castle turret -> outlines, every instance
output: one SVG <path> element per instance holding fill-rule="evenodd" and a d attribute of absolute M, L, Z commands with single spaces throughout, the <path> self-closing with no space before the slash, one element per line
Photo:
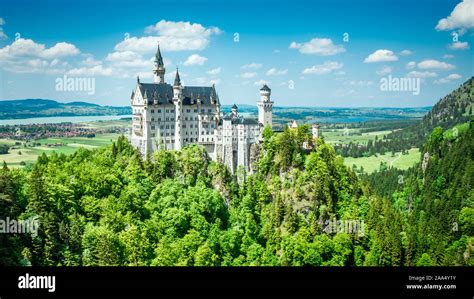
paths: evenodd
<path fill-rule="evenodd" d="M 165 83 L 164 78 L 165 72 L 166 70 L 164 66 L 163 60 L 160 49 L 159 45 L 158 43 L 157 53 L 156 51 L 155 58 L 155 69 L 153 70 L 154 76 L 154 83 Z"/>
<path fill-rule="evenodd" d="M 312 125 L 312 134 L 313 138 L 317 139 L 318 138 L 320 137 L 320 125 L 316 123 Z"/>
<path fill-rule="evenodd" d="M 260 90 L 260 96 L 261 98 L 259 102 L 257 102 L 258 110 L 258 120 L 261 125 L 265 126 L 270 125 L 268 126 L 272 126 L 272 111 L 273 103 L 274 102 L 270 101 L 271 90 L 267 85 L 263 85 L 263 86 Z"/>
<path fill-rule="evenodd" d="M 181 119 L 182 111 L 182 90 L 183 90 L 180 79 L 178 68 L 176 69 L 176 75 L 173 86 L 173 102 L 175 106 L 175 150 L 181 150 L 182 146 L 182 117 Z"/>
<path fill-rule="evenodd" d="M 238 115 L 238 108 L 235 103 L 232 107 L 232 118 L 236 118 Z"/>

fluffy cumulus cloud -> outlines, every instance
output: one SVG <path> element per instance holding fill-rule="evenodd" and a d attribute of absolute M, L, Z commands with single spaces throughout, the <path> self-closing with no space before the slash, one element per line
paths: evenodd
<path fill-rule="evenodd" d="M 343 63 L 331 61 L 329 61 L 319 65 L 315 65 L 309 68 L 304 69 L 302 73 L 305 74 L 313 74 L 320 75 L 330 73 L 343 67 Z"/>
<path fill-rule="evenodd" d="M 211 75 L 215 75 L 220 74 L 221 70 L 221 67 L 217 67 L 219 68 L 215 68 L 207 71 L 207 74 Z"/>
<path fill-rule="evenodd" d="M 411 61 L 407 63 L 406 66 L 407 69 L 412 69 L 416 67 L 416 61 Z"/>
<path fill-rule="evenodd" d="M 203 65 L 208 59 L 208 58 L 201 56 L 197 54 L 191 54 L 184 63 L 185 66 L 198 65 Z"/>
<path fill-rule="evenodd" d="M 474 0 L 465 0 L 458 4 L 457 4 L 449 16 L 438 21 L 438 22 L 435 28 L 439 31 L 459 29 L 470 29 L 474 28 Z"/>
<path fill-rule="evenodd" d="M 80 54 L 80 50 L 75 45 L 64 42 L 60 42 L 48 48 L 43 44 L 37 43 L 30 39 L 18 38 L 10 44 L 0 49 L 0 67 L 8 71 L 18 73 L 41 73 L 56 74 L 64 72 L 66 66 L 68 66 L 67 62 L 61 62 L 61 58 L 71 57 Z"/>
<path fill-rule="evenodd" d="M 433 72 L 425 71 L 421 72 L 417 71 L 412 71 L 407 74 L 408 77 L 423 78 L 437 77 L 438 75 L 437 73 Z"/>
<path fill-rule="evenodd" d="M 461 79 L 462 77 L 461 75 L 457 74 L 453 73 L 455 74 L 451 74 L 443 78 L 434 81 L 435 84 L 442 84 L 451 83 L 453 81 Z"/>
<path fill-rule="evenodd" d="M 449 48 L 453 50 L 464 50 L 469 49 L 469 45 L 468 42 L 453 42 L 453 43 L 449 45 Z M 474 16 L 474 11 L 473 13 L 473 18 Z"/>
<path fill-rule="evenodd" d="M 88 67 L 74 68 L 68 71 L 67 74 L 73 76 L 111 76 L 115 73 L 113 69 L 109 67 L 105 67 L 101 65 L 97 65 L 92 67 Z"/>
<path fill-rule="evenodd" d="M 345 52 L 345 48 L 341 45 L 334 44 L 332 40 L 328 38 L 314 38 L 309 41 L 302 43 L 292 42 L 288 48 L 294 49 L 298 49 L 300 53 L 305 54 L 311 54 L 323 56 L 329 56 L 344 52 Z"/>
<path fill-rule="evenodd" d="M 379 49 L 365 58 L 364 63 L 386 62 L 398 61 L 398 58 L 394 53 L 393 51 L 385 49 Z"/>
<path fill-rule="evenodd" d="M 241 66 L 241 69 L 260 69 L 262 66 L 262 64 L 258 63 L 252 63 L 248 64 Z"/>
<path fill-rule="evenodd" d="M 270 68 L 272 69 L 269 69 L 266 73 L 267 76 L 271 76 L 286 75 L 288 73 L 288 69 L 285 69 L 279 70 L 275 68 Z"/>
<path fill-rule="evenodd" d="M 389 74 L 392 72 L 392 67 L 386 66 L 383 67 L 383 68 L 377 71 L 376 70 L 376 74 L 381 76 Z"/>
<path fill-rule="evenodd" d="M 211 36 L 221 34 L 222 31 L 216 27 L 205 27 L 202 25 L 197 23 L 183 22 L 177 22 L 162 20 L 153 25 L 145 28 L 145 33 L 154 35 L 150 35 L 141 37 L 130 37 L 123 40 L 115 46 L 115 51 L 151 52 L 156 50 L 156 46 L 159 41 L 162 50 L 165 51 L 202 50 L 208 46 Z"/>
<path fill-rule="evenodd" d="M 423 69 L 431 69 L 446 70 L 450 70 L 455 68 L 455 66 L 454 65 L 439 61 L 438 60 L 428 59 L 429 60 L 424 60 L 418 63 L 418 68 Z"/>
<path fill-rule="evenodd" d="M 409 50 L 405 49 L 406 50 L 402 50 L 400 53 L 401 56 L 408 56 L 413 54 L 413 52 Z"/>

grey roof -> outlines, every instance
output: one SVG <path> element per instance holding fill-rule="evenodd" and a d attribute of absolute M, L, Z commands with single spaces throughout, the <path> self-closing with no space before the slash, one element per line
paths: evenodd
<path fill-rule="evenodd" d="M 271 90 L 265 83 L 262 88 L 259 90 L 271 91 Z"/>
<path fill-rule="evenodd" d="M 237 109 L 238 108 L 236 104 L 235 103 L 232 107 L 232 109 Z"/>
<path fill-rule="evenodd" d="M 227 114 L 221 119 L 226 120 L 231 120 L 231 123 L 234 124 L 239 124 L 252 125 L 256 125 L 258 124 L 258 120 L 253 118 L 235 117 L 232 116 L 232 114 Z"/>
<path fill-rule="evenodd" d="M 151 105 L 153 103 L 155 98 L 158 100 L 158 104 L 163 104 L 172 103 L 173 95 L 173 88 L 170 84 L 164 83 L 140 83 L 139 85 L 140 91 L 144 98 L 148 99 L 148 101 Z M 214 88 L 210 87 L 184 86 L 183 91 L 183 105 L 190 105 L 197 104 L 197 100 L 199 99 L 203 105 L 213 105 L 211 102 L 211 97 L 214 97 L 216 101 L 215 104 L 219 103 L 219 100 Z"/>

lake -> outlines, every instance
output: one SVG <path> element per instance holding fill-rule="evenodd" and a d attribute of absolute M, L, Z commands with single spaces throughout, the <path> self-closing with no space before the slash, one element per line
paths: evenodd
<path fill-rule="evenodd" d="M 36 118 L 18 119 L 14 119 L 0 120 L 0 125 L 22 125 L 34 124 L 57 123 L 64 123 L 62 122 L 79 123 L 97 121 L 117 120 L 123 118 L 131 118 L 131 115 L 105 115 L 101 116 L 86 116 L 56 117 L 44 117 Z"/>

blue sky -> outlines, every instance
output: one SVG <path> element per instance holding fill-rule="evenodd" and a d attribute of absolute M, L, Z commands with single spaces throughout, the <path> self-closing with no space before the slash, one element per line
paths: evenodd
<path fill-rule="evenodd" d="M 80 100 L 109 105 L 129 105 L 131 91 L 135 86 L 137 74 L 145 82 L 152 82 L 153 56 L 159 40 L 167 71 L 166 81 L 172 84 L 175 68 L 179 66 L 182 81 L 187 85 L 209 85 L 215 83 L 222 104 L 255 104 L 261 84 L 266 83 L 272 88 L 272 98 L 277 106 L 382 107 L 415 107 L 431 105 L 473 75 L 472 41 L 474 32 L 474 0 L 388 1 L 373 0 L 297 1 L 42 1 L 9 0 L 0 2 L 0 100 L 27 98 L 48 98 L 64 102 Z M 90 78 L 95 80 L 93 92 L 77 90 L 69 91 L 57 90 L 57 78 Z M 405 79 L 420 80 L 419 93 L 409 90 L 381 90 L 381 78 Z"/>

